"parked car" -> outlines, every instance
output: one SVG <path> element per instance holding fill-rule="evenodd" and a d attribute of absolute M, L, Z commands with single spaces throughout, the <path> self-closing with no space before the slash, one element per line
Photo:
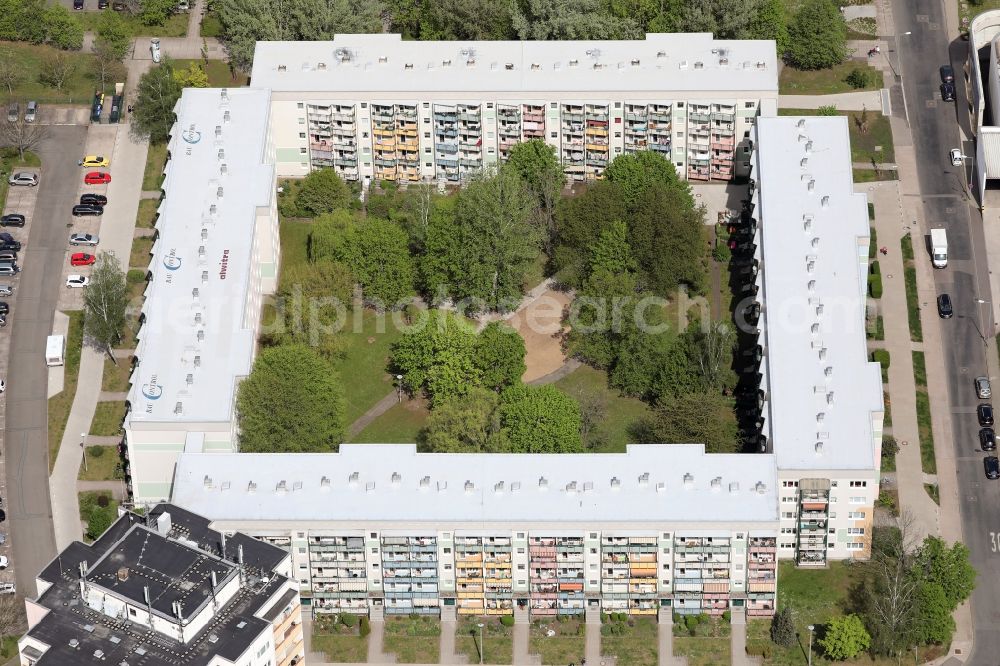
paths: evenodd
<path fill-rule="evenodd" d="M 15 583 L 12 582 L 8 583 L 0 583 L 0 594 L 16 594 L 16 587 Z"/>
<path fill-rule="evenodd" d="M 87 155 L 79 162 L 80 166 L 93 168 L 96 167 L 108 167 L 110 163 L 107 157 L 95 155 Z"/>
<path fill-rule="evenodd" d="M 13 294 L 14 288 L 12 284 L 6 283 L 0 283 L 0 296 L 9 296 Z"/>
<path fill-rule="evenodd" d="M 84 0 L 73 0 L 73 9 L 76 10 L 83 10 L 84 8 Z"/>
<path fill-rule="evenodd" d="M 20 270 L 19 266 L 14 262 L 8 261 L 0 262 L 0 275 L 7 275 L 9 276 L 16 275 Z"/>
<path fill-rule="evenodd" d="M 24 118 L 25 122 L 29 123 L 33 123 L 37 118 L 38 103 L 35 101 L 29 101 L 26 110 Z"/>
<path fill-rule="evenodd" d="M 84 180 L 85 184 L 105 184 L 111 182 L 111 176 L 107 172 L 89 172 L 85 175 Z"/>
<path fill-rule="evenodd" d="M 72 212 L 72 216 L 99 216 L 103 215 L 103 206 L 88 204 L 73 205 Z"/>
<path fill-rule="evenodd" d="M 71 266 L 88 266 L 94 264 L 96 261 L 96 257 L 90 254 L 81 252 L 72 254 L 70 260 Z"/>
<path fill-rule="evenodd" d="M 951 149 L 949 154 L 951 162 L 953 166 L 962 166 L 964 162 L 964 157 L 961 150 L 957 148 Z"/>
<path fill-rule="evenodd" d="M 106 9 L 109 5 L 109 0 L 98 0 L 98 9 Z"/>
<path fill-rule="evenodd" d="M 96 246 L 99 242 L 99 236 L 93 234 L 79 233 L 70 234 L 69 240 L 69 244 L 73 246 Z"/>
<path fill-rule="evenodd" d="M 17 253 L 13 251 L 0 251 L 0 263 L 5 262 L 17 262 Z"/>
<path fill-rule="evenodd" d="M 67 277 L 66 284 L 66 288 L 79 288 L 86 287 L 89 283 L 89 279 L 88 277 L 76 274 L 72 274 Z"/>
<path fill-rule="evenodd" d="M 107 197 L 104 195 L 93 193 L 85 193 L 80 196 L 79 204 L 90 204 L 103 206 L 107 205 Z"/>
<path fill-rule="evenodd" d="M 0 232 L 0 241 L 5 243 L 10 242 L 16 242 L 16 240 L 10 233 L 6 232 Z"/>
<path fill-rule="evenodd" d="M 150 50 L 152 59 L 154 63 L 159 63 L 161 60 L 160 45 L 160 41 L 157 37 L 150 40 Z"/>
<path fill-rule="evenodd" d="M 942 83 L 954 83 L 955 78 L 953 68 L 949 65 L 944 65 L 940 67 L 939 71 Z"/>
<path fill-rule="evenodd" d="M 991 392 L 991 386 L 989 378 L 985 376 L 980 376 L 975 379 L 975 384 L 977 395 L 979 399 L 990 399 L 992 395 Z"/>
<path fill-rule="evenodd" d="M 980 404 L 977 408 L 977 417 L 981 426 L 994 426 L 994 415 L 992 407 L 990 404 Z"/>
<path fill-rule="evenodd" d="M 8 302 L 0 301 L 0 314 L 4 314 L 5 315 L 9 313 L 10 309 Z"/>
<path fill-rule="evenodd" d="M 953 317 L 953 306 L 949 294 L 942 294 L 937 297 L 937 307 L 939 315 L 942 319 L 947 319 Z"/>
<path fill-rule="evenodd" d="M 22 186 L 38 186 L 38 175 L 30 172 L 18 172 L 12 174 L 8 179 L 9 185 Z"/>
<path fill-rule="evenodd" d="M 984 470 L 987 478 L 993 480 L 1000 478 L 1000 460 L 995 456 L 989 456 L 984 459 Z"/>
<path fill-rule="evenodd" d="M 19 252 L 22 248 L 20 241 L 12 241 L 0 242 L 0 252 L 7 251 L 15 252 Z"/>
<path fill-rule="evenodd" d="M 0 226 L 5 226 L 24 227 L 26 221 L 24 214 L 12 213 L 0 217 Z"/>
<path fill-rule="evenodd" d="M 8 122 L 15 122 L 20 118 L 19 104 L 16 102 L 11 102 L 8 107 Z"/>
<path fill-rule="evenodd" d="M 995 431 L 991 428 L 982 428 L 979 432 L 979 438 L 980 448 L 984 451 L 992 451 L 996 449 Z"/>
<path fill-rule="evenodd" d="M 950 83 L 942 83 L 940 87 L 941 96 L 943 101 L 950 102 L 955 101 L 956 97 L 955 98 L 956 90 L 954 84 Z"/>

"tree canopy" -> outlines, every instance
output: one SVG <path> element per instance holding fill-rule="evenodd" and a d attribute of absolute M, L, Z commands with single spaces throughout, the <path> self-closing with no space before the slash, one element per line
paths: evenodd
<path fill-rule="evenodd" d="M 505 432 L 510 453 L 562 453 L 583 451 L 580 431 L 580 407 L 572 398 L 551 385 L 535 386 L 517 385 L 504 392 L 500 408 L 501 424 Z"/>
<path fill-rule="evenodd" d="M 871 639 L 861 619 L 855 613 L 846 616 L 832 619 L 826 626 L 824 635 L 818 639 L 818 643 L 824 650 L 826 655 L 833 660 L 842 660 L 853 659 L 861 653 L 869 648 Z"/>
<path fill-rule="evenodd" d="M 491 322 L 477 335 L 474 364 L 478 369 L 482 385 L 490 390 L 499 391 L 519 383 L 526 369 L 525 360 L 526 351 L 523 338 L 515 331 L 504 323 Z"/>
<path fill-rule="evenodd" d="M 126 278 L 119 261 L 114 255 L 103 251 L 98 254 L 90 275 L 89 285 L 84 291 L 84 328 L 86 335 L 99 343 L 114 363 L 113 347 L 120 341 L 128 303 Z"/>
<path fill-rule="evenodd" d="M 801 69 L 812 70 L 832 67 L 844 61 L 847 56 L 847 26 L 834 0 L 804 0 L 797 11 L 788 31 L 788 56 L 790 63 Z"/>
<path fill-rule="evenodd" d="M 245 452 L 312 452 L 335 451 L 344 437 L 343 387 L 338 376 L 328 362 L 309 346 L 293 343 L 262 349 L 249 376 L 238 386 L 237 399 L 238 422 L 240 430 L 240 449 Z"/>
<path fill-rule="evenodd" d="M 362 289 L 365 302 L 379 310 L 392 309 L 400 305 L 403 299 L 412 293 L 414 281 L 413 262 L 409 252 L 407 234 L 397 225 L 388 221 L 370 217 L 348 229 L 337 256 L 349 267 Z"/>
<path fill-rule="evenodd" d="M 151 142 L 165 142 L 176 120 L 174 107 L 182 92 L 182 85 L 173 77 L 173 67 L 171 61 L 165 58 L 158 67 L 154 67 L 142 76 L 139 82 L 131 123 L 140 135 L 148 137 Z"/>

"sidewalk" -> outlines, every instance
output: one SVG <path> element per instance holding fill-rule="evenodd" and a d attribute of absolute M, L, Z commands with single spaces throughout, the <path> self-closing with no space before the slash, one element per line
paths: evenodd
<path fill-rule="evenodd" d="M 882 96 L 881 91 L 864 91 L 859 92 L 824 95 L 778 95 L 778 108 L 817 109 L 823 106 L 835 106 L 839 111 L 854 110 L 862 110 L 866 108 L 871 111 L 879 111 L 882 107 Z"/>

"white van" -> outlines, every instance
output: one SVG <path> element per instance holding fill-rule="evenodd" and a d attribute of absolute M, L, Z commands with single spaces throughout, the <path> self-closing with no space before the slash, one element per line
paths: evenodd
<path fill-rule="evenodd" d="M 51 335 L 47 337 L 46 352 L 46 366 L 60 366 L 64 364 L 65 344 L 65 335 Z"/>

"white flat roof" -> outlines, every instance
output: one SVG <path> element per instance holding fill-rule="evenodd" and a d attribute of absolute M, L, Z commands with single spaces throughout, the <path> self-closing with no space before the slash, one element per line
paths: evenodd
<path fill-rule="evenodd" d="M 883 411 L 882 390 L 879 365 L 868 361 L 864 326 L 865 286 L 862 280 L 869 236 L 866 195 L 854 193 L 847 117 L 761 117 L 757 121 L 758 209 L 755 213 L 761 228 L 763 295 L 771 438 L 779 469 L 878 469 L 873 446 L 872 412 Z"/>
<path fill-rule="evenodd" d="M 154 246 L 150 269 L 153 275 L 142 309 L 146 316 L 136 354 L 140 360 L 129 393 L 131 407 L 126 424 L 144 422 L 230 422 L 236 378 L 249 374 L 255 341 L 251 330 L 243 325 L 252 267 L 251 249 L 258 207 L 269 207 L 273 191 L 273 166 L 263 163 L 270 101 L 268 91 L 240 88 L 227 91 L 187 88 L 175 107 L 177 121 L 170 140 L 163 201 L 157 226 L 159 237 Z"/>
<path fill-rule="evenodd" d="M 644 40 L 597 41 L 405 41 L 397 34 L 339 34 L 332 41 L 260 42 L 256 44 L 251 80 L 254 87 L 286 92 L 328 91 L 389 93 L 424 92 L 585 92 L 596 101 L 602 92 L 625 91 L 778 91 L 778 75 L 774 40 L 715 40 L 710 32 L 674 34 L 648 34 Z"/>
<path fill-rule="evenodd" d="M 776 474 L 773 455 L 706 454 L 701 444 L 631 445 L 625 454 L 468 454 L 418 453 L 412 444 L 343 444 L 338 453 L 298 454 L 181 454 L 176 467 L 172 497 L 174 504 L 213 520 L 273 521 L 510 522 L 765 522 L 779 519 Z"/>

